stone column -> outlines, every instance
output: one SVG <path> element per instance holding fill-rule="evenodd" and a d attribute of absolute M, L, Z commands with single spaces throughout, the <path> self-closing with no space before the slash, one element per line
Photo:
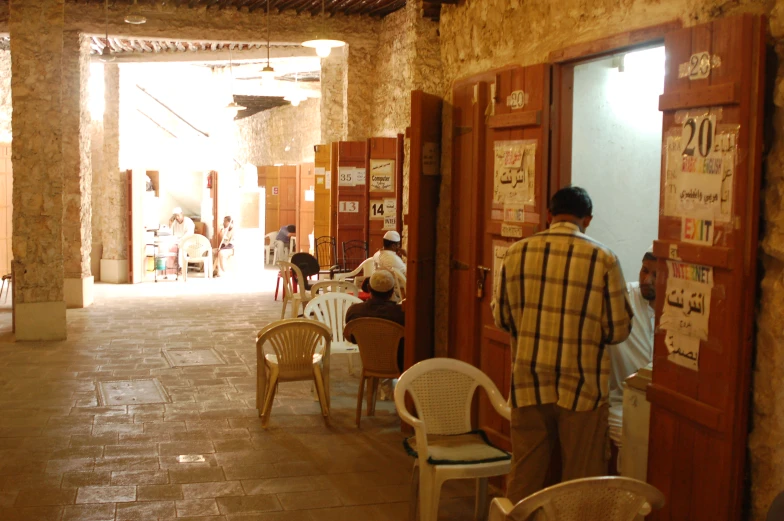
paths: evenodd
<path fill-rule="evenodd" d="M 9 26 L 11 39 L 13 124 L 12 159 L 14 173 L 13 192 L 13 266 L 15 305 L 15 334 L 17 340 L 53 340 L 66 338 L 66 306 L 63 293 L 63 158 L 61 116 L 61 85 L 63 48 L 64 0 L 13 0 L 10 4 Z"/>
<path fill-rule="evenodd" d="M 344 49 L 335 49 L 329 57 L 321 60 L 321 90 L 322 94 L 321 101 L 321 138 L 320 143 L 325 144 L 346 139 L 346 108 L 345 104 L 346 90 L 345 78 L 346 58 Z"/>
<path fill-rule="evenodd" d="M 66 32 L 63 37 L 62 82 L 62 124 L 64 207 L 63 226 L 64 296 L 68 308 L 80 308 L 88 306 L 93 302 L 93 279 L 90 260 L 92 243 L 91 205 L 92 183 L 90 111 L 88 103 L 89 93 L 88 87 L 90 71 L 90 39 L 79 32 Z"/>
<path fill-rule="evenodd" d="M 346 78 L 346 132 L 348 141 L 364 141 L 371 136 L 373 109 L 374 105 L 375 69 L 374 60 L 377 48 L 356 44 L 348 46 L 345 72 Z"/>
<path fill-rule="evenodd" d="M 127 254 L 128 236 L 127 195 L 127 179 L 124 173 L 120 171 L 119 160 L 119 105 L 120 73 L 118 64 L 107 64 L 104 69 L 105 73 L 104 149 L 104 159 L 106 179 L 105 192 L 102 196 L 105 203 L 104 207 L 102 229 L 103 250 L 100 268 L 101 274 L 101 281 L 115 283 L 128 283 L 128 265 Z"/>

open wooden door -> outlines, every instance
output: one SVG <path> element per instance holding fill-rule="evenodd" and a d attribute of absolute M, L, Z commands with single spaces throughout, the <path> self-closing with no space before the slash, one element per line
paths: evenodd
<path fill-rule="evenodd" d="M 368 213 L 366 179 L 366 156 L 367 144 L 363 142 L 340 142 L 338 148 L 337 203 L 337 227 L 336 236 L 338 257 L 343 268 L 342 243 L 353 240 L 367 241 L 367 233 Z M 349 259 L 347 268 L 354 269 L 362 259 Z"/>
<path fill-rule="evenodd" d="M 408 213 L 404 219 L 408 227 L 405 342 L 405 368 L 407 369 L 419 361 L 433 357 L 435 310 L 435 259 L 437 211 L 441 178 L 440 165 L 442 100 L 436 96 L 417 90 L 411 92 L 411 125 L 408 130 L 410 142 L 409 196 Z"/>
<path fill-rule="evenodd" d="M 665 38 L 666 60 L 665 88 L 659 104 L 663 114 L 663 151 L 659 237 L 654 250 L 659 259 L 653 379 L 647 394 L 651 407 L 648 475 L 649 481 L 667 496 L 667 506 L 649 516 L 656 520 L 732 521 L 740 519 L 746 459 L 755 301 L 761 156 L 765 25 L 759 17 L 743 15 L 668 33 Z"/>
<path fill-rule="evenodd" d="M 506 395 L 510 389 L 511 358 L 509 334 L 495 327 L 490 306 L 496 277 L 509 244 L 540 231 L 546 227 L 548 179 L 550 86 L 550 66 L 543 64 L 524 67 L 509 67 L 470 78 L 455 85 L 454 98 L 455 147 L 454 152 L 455 178 L 453 182 L 451 280 L 450 339 L 450 356 L 479 366 Z M 509 423 L 496 414 L 483 396 L 479 402 L 478 424 L 498 446 L 510 448 Z"/>
<path fill-rule="evenodd" d="M 314 210 L 315 194 L 314 163 L 303 163 L 297 166 L 297 203 L 296 220 L 297 236 L 298 240 L 297 245 L 297 250 L 303 252 L 309 252 L 312 245 L 309 241 L 309 235 L 314 233 Z"/>
<path fill-rule="evenodd" d="M 367 166 L 368 176 L 367 184 L 369 209 L 368 214 L 368 238 L 369 254 L 373 254 L 383 246 L 383 235 L 388 231 L 392 230 L 400 232 L 403 224 L 398 221 L 398 211 L 402 203 L 402 195 L 399 189 L 398 167 L 403 160 L 399 155 L 399 141 L 403 140 L 401 135 L 396 138 L 368 138 L 368 154 L 369 158 Z"/>
<path fill-rule="evenodd" d="M 332 232 L 331 223 L 331 145 L 315 145 L 315 183 L 314 194 L 315 198 L 314 203 L 314 237 L 331 236 Z"/>
<path fill-rule="evenodd" d="M 279 213 L 280 204 L 279 167 L 266 166 L 262 167 L 264 171 L 265 193 L 265 234 L 279 231 L 280 227 L 282 226 Z"/>
<path fill-rule="evenodd" d="M 279 228 L 287 225 L 296 223 L 296 215 L 298 194 L 297 189 L 297 165 L 286 165 L 279 167 Z M 297 239 L 299 244 L 299 234 L 297 234 Z"/>

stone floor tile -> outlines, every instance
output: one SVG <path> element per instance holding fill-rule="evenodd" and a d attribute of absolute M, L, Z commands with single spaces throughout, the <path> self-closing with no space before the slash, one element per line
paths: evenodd
<path fill-rule="evenodd" d="M 61 521 L 63 514 L 63 507 L 59 506 L 53 506 L 49 507 L 36 507 L 14 508 L 0 508 L 0 518 L 4 521 Z"/>
<path fill-rule="evenodd" d="M 134 470 L 132 471 L 115 471 L 111 472 L 111 485 L 156 485 L 168 483 L 168 472 L 159 470 Z"/>
<path fill-rule="evenodd" d="M 115 503 L 106 503 L 104 504 L 98 504 L 78 505 L 65 507 L 63 515 L 62 521 L 114 521 L 115 517 Z"/>
<path fill-rule="evenodd" d="M 212 442 L 204 440 L 205 441 L 175 442 L 161 443 L 159 446 L 159 452 L 160 456 L 173 456 L 191 454 L 206 454 L 216 452 Z"/>
<path fill-rule="evenodd" d="M 290 493 L 304 493 L 321 490 L 331 490 L 335 493 L 331 480 L 326 476 L 300 476 L 298 477 L 284 477 L 255 480 L 242 480 L 242 486 L 247 495 Z"/>
<path fill-rule="evenodd" d="M 111 485 L 112 477 L 112 473 L 109 471 L 99 471 L 91 472 L 78 471 L 74 472 L 67 472 L 63 474 L 62 483 L 62 488 L 77 488 L 87 486 L 96 486 Z"/>
<path fill-rule="evenodd" d="M 0 493 L 0 508 L 5 508 L 13 506 L 19 491 L 4 491 Z"/>
<path fill-rule="evenodd" d="M 234 452 L 251 451 L 255 448 L 250 438 L 239 439 L 217 440 L 213 442 L 215 450 L 215 452 Z"/>
<path fill-rule="evenodd" d="M 30 488 L 19 490 L 14 506 L 20 507 L 31 506 L 45 506 L 68 505 L 74 503 L 76 496 L 76 489 L 62 489 L 58 487 L 46 486 Z"/>
<path fill-rule="evenodd" d="M 282 510 L 282 506 L 275 495 L 256 495 L 252 496 L 224 497 L 216 499 L 221 514 L 230 514 L 250 512 L 266 512 Z"/>
<path fill-rule="evenodd" d="M 132 486 L 90 486 L 86 487 L 79 487 L 76 499 L 76 504 L 95 503 L 117 503 L 132 502 L 136 500 L 136 487 Z"/>
<path fill-rule="evenodd" d="M 227 519 L 230 521 L 314 521 L 310 514 L 311 511 L 280 511 L 278 512 L 256 513 L 245 513 L 229 515 Z M 360 521 L 358 518 L 354 521 Z"/>
<path fill-rule="evenodd" d="M 186 500 L 176 501 L 176 509 L 178 518 L 185 517 L 215 515 L 219 515 L 220 513 L 215 499 L 190 499 Z"/>
<path fill-rule="evenodd" d="M 132 444 L 124 444 L 120 445 L 108 445 L 104 447 L 104 458 L 129 457 L 151 457 L 158 456 L 158 446 L 155 444 Z"/>
<path fill-rule="evenodd" d="M 183 499 L 182 485 L 177 484 L 171 485 L 141 485 L 136 488 L 137 501 L 155 501 L 176 500 Z"/>
<path fill-rule="evenodd" d="M 175 502 L 171 501 L 160 501 L 158 502 L 145 502 L 123 503 L 117 504 L 115 521 L 150 521 L 155 519 L 170 518 L 176 518 Z"/>
<path fill-rule="evenodd" d="M 221 467 L 198 467 L 193 468 L 169 469 L 169 477 L 171 483 L 197 483 L 223 481 L 227 480 Z"/>
<path fill-rule="evenodd" d="M 302 492 L 280 493 L 276 495 L 284 510 L 307 510 L 340 506 L 343 503 L 334 490 L 316 490 L 314 491 Z"/>
<path fill-rule="evenodd" d="M 275 465 L 267 464 L 260 464 L 258 465 L 243 465 L 241 466 L 235 465 L 223 467 L 224 472 L 227 480 L 234 480 L 257 479 L 275 477 L 279 475 Z"/>
<path fill-rule="evenodd" d="M 241 496 L 247 493 L 243 488 L 242 484 L 238 481 L 224 481 L 226 482 L 203 483 L 191 483 L 182 485 L 182 490 L 185 499 L 210 498 L 214 498 L 226 496 Z"/>
<path fill-rule="evenodd" d="M 49 461 L 46 466 L 46 472 L 51 473 L 62 473 L 76 471 L 92 471 L 95 464 L 95 458 L 87 458 L 85 459 L 54 459 Z"/>

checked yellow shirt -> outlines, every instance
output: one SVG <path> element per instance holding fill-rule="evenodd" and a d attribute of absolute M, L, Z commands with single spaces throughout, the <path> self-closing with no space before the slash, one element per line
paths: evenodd
<path fill-rule="evenodd" d="M 513 244 L 507 251 L 492 307 L 496 325 L 511 333 L 512 361 L 511 405 L 517 407 L 554 403 L 563 408 L 575 411 L 591 411 L 607 401 L 610 360 L 606 345 L 620 343 L 630 335 L 633 314 L 627 296 L 626 285 L 618 259 L 611 250 L 580 232 L 575 224 L 560 222 L 552 225 L 548 230 Z"/>

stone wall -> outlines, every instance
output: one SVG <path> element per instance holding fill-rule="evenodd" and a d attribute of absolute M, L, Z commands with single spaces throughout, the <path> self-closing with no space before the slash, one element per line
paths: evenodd
<path fill-rule="evenodd" d="M 297 107 L 288 105 L 261 112 L 236 122 L 238 149 L 234 157 L 242 164 L 250 163 L 257 166 L 272 165 L 277 163 L 294 164 L 314 160 L 314 145 L 319 143 L 321 131 L 320 100 L 315 98 L 304 101 Z"/>
<path fill-rule="evenodd" d="M 411 27 L 406 9 L 402 9 L 383 18 L 379 39 L 378 52 L 376 56 L 376 76 L 377 81 L 373 95 L 373 111 L 372 133 L 373 137 L 393 137 L 405 131 L 410 119 L 410 94 L 412 83 L 412 70 L 410 57 L 409 34 Z"/>
<path fill-rule="evenodd" d="M 90 259 L 92 238 L 91 209 L 92 178 L 91 155 L 91 118 L 88 107 L 90 64 L 90 38 L 77 32 L 66 32 L 63 39 L 62 82 L 63 180 L 64 193 L 63 238 L 64 278 L 85 278 L 91 275 Z"/>
<path fill-rule="evenodd" d="M 61 110 L 60 91 L 64 0 L 28 0 L 22 3 L 14 3 L 10 24 L 12 61 L 13 123 L 12 159 L 14 175 L 13 190 L 13 231 L 14 279 L 15 304 L 63 302 L 63 259 L 62 240 L 63 190 Z"/>
<path fill-rule="evenodd" d="M 12 134 L 11 123 L 12 110 L 11 99 L 11 58 L 10 51 L 0 50 L 0 142 L 7 143 L 11 141 Z"/>
<path fill-rule="evenodd" d="M 102 235 L 103 250 L 102 259 L 113 260 L 126 260 L 128 255 L 127 248 L 127 219 L 127 183 L 125 173 L 121 172 L 119 163 L 120 151 L 119 101 L 120 97 L 120 70 L 118 64 L 106 64 L 105 69 L 105 109 L 103 123 L 104 131 L 103 136 L 104 140 L 105 188 L 103 195 L 105 212 L 103 212 Z"/>
<path fill-rule="evenodd" d="M 376 82 L 376 59 L 377 45 L 352 44 L 348 46 L 345 71 L 346 85 L 345 109 L 346 113 L 346 132 L 348 141 L 363 141 L 371 136 L 374 107 L 374 93 Z"/>
<path fill-rule="evenodd" d="M 91 202 L 92 209 L 91 222 L 92 226 L 91 271 L 96 280 L 100 280 L 100 262 L 103 250 L 103 231 L 106 208 L 106 202 L 103 196 L 106 190 L 107 174 L 104 156 L 103 119 L 91 121 L 90 129 L 91 135 L 91 161 L 93 174 L 92 179 L 92 194 L 96 195 Z"/>
<path fill-rule="evenodd" d="M 321 91 L 320 114 L 321 135 L 319 143 L 324 144 L 346 139 L 346 117 L 345 104 L 346 90 L 345 79 L 346 57 L 344 49 L 337 49 L 332 52 L 329 57 L 321 60 Z"/>
<path fill-rule="evenodd" d="M 781 61 L 784 49 L 779 43 L 784 37 L 784 3 L 761 0 L 696 0 L 689 2 L 674 0 L 598 0 L 588 3 L 581 0 L 568 0 L 555 4 L 549 0 L 485 0 L 480 2 L 467 2 L 459 6 L 443 5 L 441 17 L 441 56 L 445 81 L 442 93 L 446 101 L 444 109 L 441 201 L 438 224 L 436 350 L 440 355 L 446 352 L 449 292 L 448 283 L 449 230 L 451 182 L 451 86 L 456 79 L 513 63 L 525 66 L 545 61 L 550 52 L 575 44 L 678 19 L 686 26 L 707 22 L 717 17 L 749 12 L 769 14 L 771 32 Z M 784 69 L 779 68 L 777 80 L 776 112 L 773 118 L 776 135 L 770 136 L 773 146 L 767 160 L 764 184 L 765 222 L 761 257 L 764 268 L 758 318 L 759 329 L 754 379 L 762 384 L 754 387 L 753 430 L 750 437 L 752 484 L 752 519 L 762 521 L 773 497 L 784 489 L 784 475 L 780 470 L 784 464 L 784 424 L 778 418 L 784 417 L 784 386 L 771 384 L 779 381 L 784 367 L 784 295 L 784 141 L 784 102 L 783 87 Z"/>

